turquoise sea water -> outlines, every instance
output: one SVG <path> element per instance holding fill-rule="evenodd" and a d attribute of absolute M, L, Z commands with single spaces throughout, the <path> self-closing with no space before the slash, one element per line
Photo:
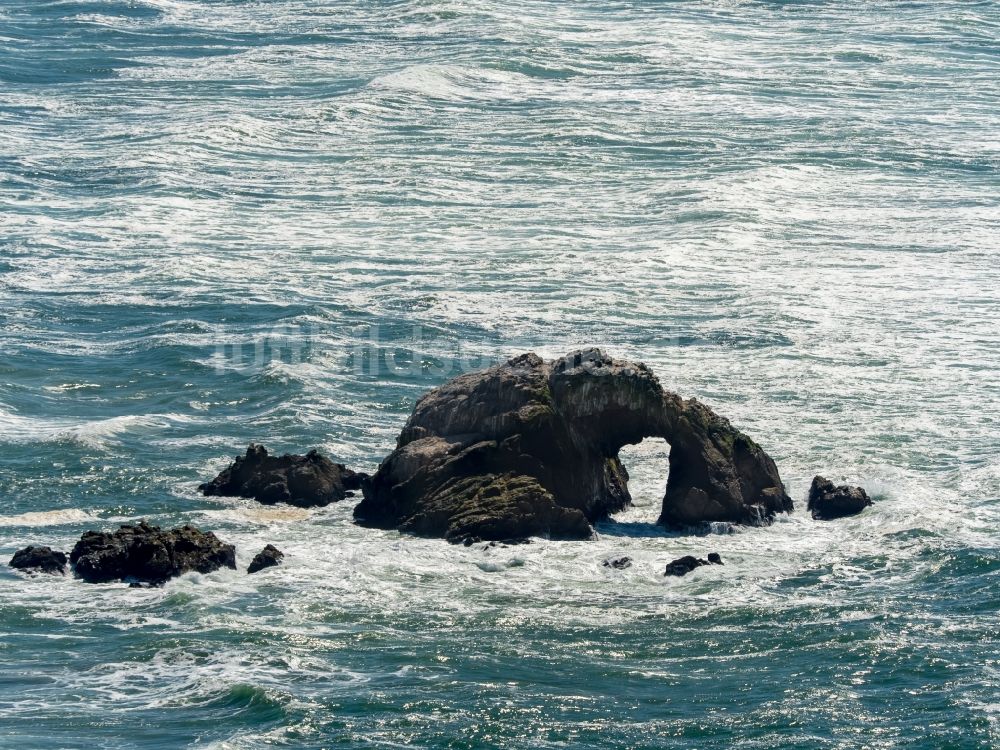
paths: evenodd
<path fill-rule="evenodd" d="M 209 2 L 190 0 L 0 0 L 0 559 L 31 542 L 69 549 L 81 532 L 141 517 L 163 524 L 193 522 L 236 544 L 241 567 L 268 541 L 287 552 L 284 566 L 252 577 L 236 571 L 184 576 L 157 590 L 22 576 L 0 566 L 0 748 L 256 748 L 260 747 L 982 749 L 1000 746 L 1000 292 L 1000 5 L 990 2 L 615 2 L 450 0 Z M 668 447 L 649 441 L 627 451 L 636 507 L 600 527 L 600 539 L 482 550 L 354 527 L 350 501 L 311 512 L 198 495 L 195 489 L 251 441 L 298 452 L 315 446 L 355 468 L 371 471 L 390 448 L 416 397 L 451 374 L 530 349 L 552 356 L 589 344 L 649 363 L 669 388 L 711 403 L 775 456 L 799 511 L 767 528 L 689 537 L 656 531 Z M 864 484 L 878 500 L 863 516 L 824 524 L 807 519 L 803 496 L 814 473 Z M 676 580 L 661 577 L 667 560 L 715 550 L 727 563 Z M 611 555 L 635 559 L 624 572 L 600 566 Z"/>

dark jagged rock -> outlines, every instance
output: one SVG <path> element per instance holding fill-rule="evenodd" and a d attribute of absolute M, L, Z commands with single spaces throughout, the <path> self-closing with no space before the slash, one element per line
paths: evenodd
<path fill-rule="evenodd" d="M 683 576 L 701 566 L 709 564 L 706 560 L 702 560 L 693 556 L 688 555 L 677 559 L 667 564 L 664 575 L 675 576 Z"/>
<path fill-rule="evenodd" d="M 356 473 L 339 464 L 334 463 L 314 450 L 304 456 L 288 454 L 278 457 L 270 456 L 264 446 L 251 444 L 245 455 L 237 457 L 233 463 L 213 480 L 198 487 L 204 494 L 210 496 L 251 497 L 265 504 L 287 503 L 300 507 L 324 506 L 341 500 L 360 488 L 367 475 Z"/>
<path fill-rule="evenodd" d="M 223 567 L 235 568 L 235 547 L 221 542 L 212 532 L 203 532 L 190 525 L 164 531 L 143 521 L 136 524 L 123 525 L 115 532 L 86 532 L 71 552 L 70 559 L 77 576 L 89 582 L 105 582 L 119 580 L 157 584 L 189 571 L 208 573 Z"/>
<path fill-rule="evenodd" d="M 710 553 L 707 560 L 689 555 L 677 559 L 666 565 L 664 576 L 683 576 L 699 567 L 713 564 L 722 565 L 723 563 L 721 557 L 718 553 Z"/>
<path fill-rule="evenodd" d="M 265 548 L 254 557 L 247 570 L 248 574 L 252 574 L 269 567 L 278 565 L 284 557 L 283 553 L 271 544 L 267 544 Z"/>
<path fill-rule="evenodd" d="M 28 572 L 40 572 L 50 574 L 66 574 L 67 557 L 65 553 L 53 550 L 46 546 L 36 546 L 32 545 L 16 552 L 9 563 L 10 567 Z"/>
<path fill-rule="evenodd" d="M 813 480 L 809 493 L 807 508 L 811 513 L 812 517 L 817 520 L 829 520 L 857 514 L 874 503 L 862 487 L 844 485 L 836 486 L 830 481 L 821 476 L 816 476 Z"/>
<path fill-rule="evenodd" d="M 603 560 L 603 566 L 621 570 L 631 567 L 632 560 L 629 556 L 619 558 Z"/>
<path fill-rule="evenodd" d="M 620 449 L 648 437 L 662 437 L 670 443 L 669 475 L 659 523 L 679 527 L 718 521 L 749 524 L 768 523 L 775 513 L 793 509 L 773 461 L 757 444 L 703 404 L 666 392 L 646 365 L 614 360 L 595 348 L 546 363 L 535 354 L 524 354 L 488 370 L 460 376 L 421 397 L 397 441 L 397 448 L 363 487 L 364 499 L 354 510 L 359 524 L 461 541 L 469 536 L 486 540 L 520 536 L 548 535 L 554 538 L 589 538 L 593 532 L 591 524 L 630 505 L 626 470 L 617 457 Z"/>

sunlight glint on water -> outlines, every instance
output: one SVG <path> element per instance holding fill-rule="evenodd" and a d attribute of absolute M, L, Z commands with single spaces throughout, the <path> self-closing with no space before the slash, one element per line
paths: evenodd
<path fill-rule="evenodd" d="M 496 747 L 691 748 L 994 748 L 1000 740 L 997 660 L 1000 353 L 1000 10 L 994 2 L 493 2 L 474 0 L 200 2 L 193 0 L 3 0 L 0 24 L 0 558 L 31 542 L 69 549 L 82 532 L 142 517 L 161 524 L 193 522 L 236 544 L 241 571 L 186 575 L 157 590 L 24 577 L 0 566 L 0 736 L 20 748 Z M 371 471 L 389 450 L 416 397 L 451 374 L 527 350 L 554 356 L 588 344 L 649 363 L 668 387 L 716 407 L 773 454 L 800 511 L 768 528 L 698 536 L 665 535 L 654 527 L 666 477 L 666 445 L 646 442 L 626 452 L 636 506 L 599 528 L 598 540 L 470 549 L 353 526 L 350 502 L 310 511 L 200 496 L 195 489 L 253 440 L 279 451 L 319 448 L 355 468 Z M 821 525 L 801 511 L 814 473 L 866 485 L 877 505 L 854 518 Z M 727 562 L 676 580 L 661 576 L 669 559 L 715 551 Z M 368 354 L 414 348 L 426 367 L 371 368 Z M 267 542 L 286 552 L 283 566 L 249 578 L 242 570 Z M 626 571 L 601 566 L 610 556 L 634 559 Z"/>

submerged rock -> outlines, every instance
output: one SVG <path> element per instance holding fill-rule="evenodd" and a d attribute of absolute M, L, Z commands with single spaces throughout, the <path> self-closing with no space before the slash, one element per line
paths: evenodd
<path fill-rule="evenodd" d="M 530 538 L 524 537 L 526 538 L 516 538 L 490 541 L 483 545 L 483 549 L 487 550 L 495 548 L 508 548 L 532 543 Z M 463 544 L 468 540 L 463 540 Z"/>
<path fill-rule="evenodd" d="M 621 570 L 631 567 L 632 561 L 630 557 L 625 556 L 620 558 L 610 559 L 603 560 L 603 566 Z"/>
<path fill-rule="evenodd" d="M 756 443 L 700 402 L 665 391 L 646 365 L 615 360 L 594 348 L 548 362 L 528 353 L 486 370 L 458 377 L 422 396 L 397 441 L 397 447 L 363 489 L 365 498 L 354 510 L 359 524 L 461 541 L 468 537 L 487 540 L 521 536 L 548 535 L 555 538 L 588 538 L 593 535 L 592 523 L 629 506 L 628 475 L 618 456 L 619 449 L 648 437 L 663 437 L 670 443 L 669 474 L 659 523 L 672 527 L 723 521 L 747 524 L 768 523 L 775 513 L 793 509 L 773 461 Z"/>
<path fill-rule="evenodd" d="M 104 582 L 120 580 L 158 584 L 189 571 L 208 573 L 223 567 L 235 568 L 235 546 L 221 542 L 212 532 L 203 532 L 190 525 L 164 531 L 143 521 L 136 524 L 123 525 L 115 532 L 86 532 L 71 552 L 70 559 L 77 576 L 89 582 Z"/>
<path fill-rule="evenodd" d="M 67 557 L 65 553 L 53 550 L 49 547 L 32 545 L 17 551 L 9 562 L 10 567 L 28 572 L 40 572 L 50 574 L 66 574 Z"/>
<path fill-rule="evenodd" d="M 667 564 L 664 576 L 683 576 L 699 567 L 714 564 L 719 565 L 723 564 L 721 557 L 718 553 L 709 553 L 707 560 L 696 557 L 690 555 L 679 558 Z"/>
<path fill-rule="evenodd" d="M 829 520 L 857 514 L 873 503 L 863 488 L 855 486 L 844 485 L 836 486 L 832 482 L 821 476 L 816 475 L 813 480 L 809 493 L 807 507 L 814 519 L 819 520 Z"/>
<path fill-rule="evenodd" d="M 271 544 L 267 544 L 265 548 L 254 557 L 247 569 L 248 574 L 252 574 L 264 569 L 278 565 L 284 557 L 283 553 Z"/>
<path fill-rule="evenodd" d="M 341 464 L 336 464 L 314 450 L 304 456 L 288 454 L 278 457 L 270 456 L 264 446 L 251 444 L 244 456 L 237 457 L 233 463 L 213 480 L 198 487 L 205 496 L 251 497 L 264 504 L 288 503 L 300 507 L 324 506 L 342 500 L 352 492 L 359 489 L 366 475 L 353 472 Z"/>

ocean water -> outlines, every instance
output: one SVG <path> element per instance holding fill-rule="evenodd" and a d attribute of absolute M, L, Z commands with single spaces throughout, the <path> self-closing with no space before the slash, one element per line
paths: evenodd
<path fill-rule="evenodd" d="M 371 0 L 0 0 L 0 558 L 31 542 L 69 549 L 82 532 L 142 517 L 164 525 L 191 521 L 236 544 L 241 568 L 267 542 L 286 551 L 284 565 L 251 577 L 240 570 L 184 576 L 154 590 L 22 576 L 0 565 L 0 748 L 663 748 L 983 750 L 1000 746 L 1000 9 L 994 0 L 921 2 L 793 1 Z M 655 529 L 669 447 L 651 440 L 625 451 L 636 507 L 600 526 L 598 540 L 471 549 L 353 526 L 350 501 L 311 511 L 199 496 L 196 489 L 254 440 L 281 452 L 314 448 L 369 472 L 389 450 L 416 397 L 449 376 L 528 350 L 555 356 L 589 344 L 650 364 L 669 388 L 712 404 L 775 456 L 798 510 L 767 528 L 684 536 Z M 860 516 L 824 524 L 808 519 L 803 498 L 814 473 L 867 486 L 877 504 Z M 727 562 L 675 580 L 661 576 L 669 559 L 715 551 Z M 601 567 L 607 556 L 633 557 L 624 572 Z"/>

